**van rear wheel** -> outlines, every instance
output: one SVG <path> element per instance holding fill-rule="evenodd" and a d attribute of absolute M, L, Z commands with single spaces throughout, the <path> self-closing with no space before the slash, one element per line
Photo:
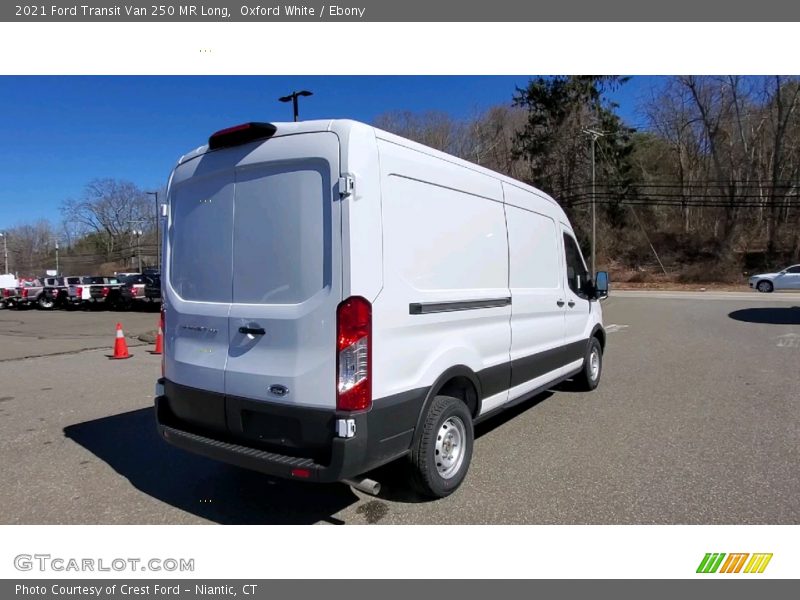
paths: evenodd
<path fill-rule="evenodd" d="M 472 456 L 474 437 L 472 417 L 466 405 L 459 399 L 447 396 L 436 396 L 428 409 L 419 438 L 415 444 L 410 458 L 414 487 L 422 494 L 436 498 L 442 498 L 448 496 L 460 486 L 466 476 Z"/>
<path fill-rule="evenodd" d="M 602 348 L 600 342 L 596 337 L 592 337 L 589 341 L 585 357 L 583 369 L 574 379 L 577 389 L 584 391 L 589 391 L 593 390 L 598 386 L 602 372 Z"/>

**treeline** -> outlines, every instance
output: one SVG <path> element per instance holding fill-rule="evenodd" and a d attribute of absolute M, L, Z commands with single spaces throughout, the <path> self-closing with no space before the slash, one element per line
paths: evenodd
<path fill-rule="evenodd" d="M 62 219 L 58 224 L 45 220 L 17 225 L 4 231 L 8 256 L 9 271 L 23 277 L 39 276 L 51 269 L 67 274 L 112 274 L 119 271 L 137 270 L 141 260 L 142 266 L 157 265 L 156 225 L 158 221 L 155 196 L 130 182 L 111 179 L 97 179 L 88 183 L 80 197 L 63 200 L 61 207 Z M 160 199 L 164 198 L 163 191 L 159 191 Z"/>
<path fill-rule="evenodd" d="M 529 183 L 555 196 L 569 215 L 589 256 L 592 203 L 596 199 L 598 267 L 612 269 L 618 278 L 645 280 L 656 276 L 685 281 L 737 280 L 746 272 L 800 261 L 800 80 L 794 77 L 684 76 L 662 78 L 637 108 L 637 123 L 625 122 L 608 95 L 628 83 L 628 78 L 613 76 L 534 77 L 525 87 L 509 93 L 509 101 L 469 118 L 456 119 L 444 113 L 389 112 L 376 119 L 375 125 Z M 139 256 L 145 265 L 155 263 L 157 210 L 153 195 L 132 183 L 110 179 L 90 181 L 80 198 L 64 200 L 60 224 L 41 221 L 7 230 L 10 271 L 32 276 L 55 267 L 55 242 L 59 243 L 59 268 L 64 273 L 106 273 L 138 267 Z"/>
<path fill-rule="evenodd" d="M 676 281 L 740 280 L 742 273 L 800 260 L 800 109 L 800 81 L 789 77 L 668 77 L 638 106 L 639 123 L 625 123 L 618 113 L 618 106 L 608 100 L 609 92 L 627 84 L 628 78 L 609 76 L 570 76 L 532 79 L 525 88 L 516 90 L 508 105 L 496 107 L 469 119 L 457 120 L 441 113 L 390 113 L 377 118 L 376 125 L 535 185 L 553 195 L 567 211 L 589 253 L 592 198 L 596 198 L 598 264 L 631 279 L 645 279 L 659 272 Z M 592 191 L 592 146 L 594 140 L 595 187 Z"/>

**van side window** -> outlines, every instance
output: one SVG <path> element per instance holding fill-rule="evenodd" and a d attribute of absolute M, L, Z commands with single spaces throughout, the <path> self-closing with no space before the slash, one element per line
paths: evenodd
<path fill-rule="evenodd" d="M 569 288 L 577 295 L 586 297 L 584 289 L 588 278 L 588 272 L 583 261 L 580 251 L 576 242 L 570 235 L 563 233 L 566 262 L 567 278 Z"/>

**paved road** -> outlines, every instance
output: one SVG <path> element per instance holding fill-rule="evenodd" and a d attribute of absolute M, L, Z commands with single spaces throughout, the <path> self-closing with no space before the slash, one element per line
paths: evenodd
<path fill-rule="evenodd" d="M 373 475 L 385 485 L 381 498 L 362 495 L 341 484 L 321 486 L 279 481 L 181 452 L 160 442 L 154 432 L 151 405 L 152 383 L 159 371 L 158 358 L 141 350 L 129 361 L 108 361 L 101 350 L 0 363 L 0 448 L 5 482 L 0 488 L 0 523 L 546 523 L 751 523 L 800 524 L 800 376 L 800 297 L 787 295 L 708 296 L 619 293 L 604 304 L 610 333 L 601 388 L 590 394 L 559 390 L 541 397 L 479 427 L 472 467 L 463 488 L 445 500 L 427 503 L 403 490 L 400 468 L 390 466 Z"/>
<path fill-rule="evenodd" d="M 134 340 L 139 334 L 154 330 L 157 326 L 158 314 L 152 311 L 70 311 L 56 310 L 52 311 L 0 309 L 0 361 L 15 360 L 31 357 L 76 352 L 92 348 L 108 348 L 113 346 L 116 322 L 121 322 L 131 344 L 138 343 Z"/>

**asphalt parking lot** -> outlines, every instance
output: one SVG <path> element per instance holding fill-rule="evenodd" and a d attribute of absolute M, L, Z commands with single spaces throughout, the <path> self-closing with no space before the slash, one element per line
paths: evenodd
<path fill-rule="evenodd" d="M 121 320 L 129 337 L 154 328 L 157 316 L 151 313 L 85 313 L 0 311 L 0 455 L 5 476 L 0 491 L 0 524 L 84 523 L 111 524 L 425 523 L 670 524 L 800 524 L 800 294 L 617 292 L 603 305 L 609 334 L 603 381 L 594 393 L 573 393 L 566 387 L 545 394 L 479 426 L 471 470 L 462 488 L 447 500 L 423 501 L 403 488 L 401 467 L 391 465 L 373 474 L 384 486 L 380 497 L 369 497 L 340 484 L 322 486 L 277 480 L 182 452 L 161 442 L 156 435 L 151 410 L 153 383 L 159 373 L 159 358 L 136 346 L 131 360 L 108 361 L 115 321 Z"/>

